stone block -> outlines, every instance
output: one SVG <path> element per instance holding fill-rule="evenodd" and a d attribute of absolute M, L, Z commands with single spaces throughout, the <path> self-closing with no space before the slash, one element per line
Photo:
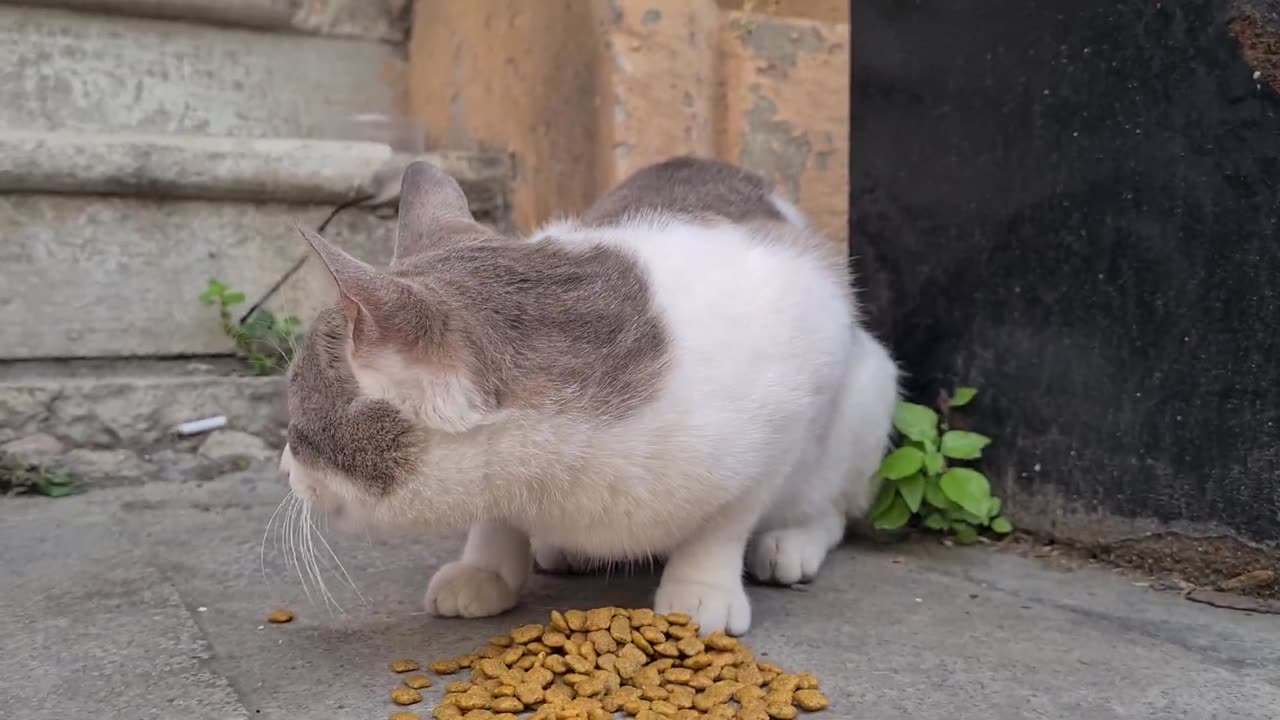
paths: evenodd
<path fill-rule="evenodd" d="M 0 5 L 0 129 L 59 130 L 111 130 L 252 137 L 327 137 L 344 118 L 363 113 L 391 112 L 399 68 L 389 46 L 382 43 L 207 26 L 159 20 L 83 13 L 57 9 Z"/>

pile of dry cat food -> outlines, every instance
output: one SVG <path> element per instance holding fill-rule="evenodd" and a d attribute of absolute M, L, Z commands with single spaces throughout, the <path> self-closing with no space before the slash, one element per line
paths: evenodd
<path fill-rule="evenodd" d="M 494 637 L 476 654 L 429 664 L 430 671 L 446 676 L 470 669 L 470 680 L 449 682 L 442 702 L 432 711 L 436 720 L 607 720 L 620 711 L 639 720 L 791 720 L 802 711 L 820 711 L 830 705 L 813 674 L 792 674 L 771 663 L 757 660 L 743 643 L 720 632 L 700 638 L 697 626 L 684 614 L 660 615 L 649 609 L 602 608 L 588 611 L 552 611 L 548 625 L 525 625 L 504 636 Z M 426 674 L 410 674 L 390 695 L 399 706 L 423 702 L 420 690 L 433 684 Z M 398 660 L 390 668 L 406 675 L 421 668 L 415 660 Z M 391 720 L 420 720 L 413 712 L 392 714 Z"/>

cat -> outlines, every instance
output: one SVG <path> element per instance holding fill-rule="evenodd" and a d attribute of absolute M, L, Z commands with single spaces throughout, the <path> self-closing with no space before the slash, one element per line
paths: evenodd
<path fill-rule="evenodd" d="M 570 570 L 586 562 L 666 558 L 653 606 L 659 612 L 688 612 L 704 630 L 743 634 L 752 625 L 743 567 L 761 582 L 787 585 L 812 580 L 851 519 L 864 517 L 878 488 L 875 470 L 887 449 L 898 391 L 898 369 L 886 348 L 862 328 L 842 252 L 812 229 L 802 213 L 759 176 L 718 161 L 681 156 L 637 171 L 577 218 L 551 222 L 528 238 L 507 238 L 474 220 L 458 183 L 428 163 L 414 162 L 404 173 L 395 257 L 385 272 L 352 257 L 312 232 L 301 231 L 334 279 L 340 302 L 319 314 L 287 377 L 290 420 L 281 466 L 294 494 L 318 510 L 367 526 L 417 529 L 470 528 L 462 556 L 438 569 L 427 586 L 425 606 L 439 616 L 489 617 L 514 607 L 535 563 L 549 571 Z"/>

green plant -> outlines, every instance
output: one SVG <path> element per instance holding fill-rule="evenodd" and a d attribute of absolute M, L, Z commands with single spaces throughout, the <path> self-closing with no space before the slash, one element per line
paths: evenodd
<path fill-rule="evenodd" d="M 8 455 L 0 455 L 0 494 L 7 495 L 30 494 L 39 494 L 54 498 L 67 496 L 79 492 L 79 481 L 72 475 L 47 469 L 34 464 L 24 463 Z"/>
<path fill-rule="evenodd" d="M 244 293 L 233 289 L 216 279 L 210 279 L 206 288 L 198 299 L 206 306 L 216 306 L 224 333 L 232 340 L 237 354 L 247 362 L 256 374 L 269 375 L 286 369 L 296 353 L 302 338 L 301 321 L 296 317 L 277 318 L 272 312 L 262 308 L 255 309 L 247 319 L 241 320 L 234 316 L 233 309 L 247 299 Z"/>
<path fill-rule="evenodd" d="M 982 434 L 951 428 L 951 410 L 971 404 L 977 393 L 975 388 L 961 387 L 950 396 L 943 394 L 937 411 L 919 404 L 899 402 L 892 422 L 906 442 L 885 457 L 878 471 L 884 481 L 872 511 L 873 526 L 882 530 L 896 530 L 917 519 L 920 525 L 930 530 L 953 533 L 958 543 L 969 544 L 976 541 L 982 528 L 1000 534 L 1007 534 L 1013 530 L 1012 524 L 1001 514 L 1002 501 L 992 493 L 989 479 L 977 469 L 959 464 L 979 460 L 992 439 Z"/>

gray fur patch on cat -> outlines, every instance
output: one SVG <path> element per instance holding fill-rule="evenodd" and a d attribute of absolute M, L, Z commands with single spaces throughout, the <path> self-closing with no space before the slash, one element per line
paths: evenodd
<path fill-rule="evenodd" d="M 312 336 L 295 363 L 290 382 L 291 446 L 299 462 L 322 462 L 367 485 L 374 492 L 385 492 L 396 477 L 406 477 L 405 448 L 418 441 L 408 420 L 390 404 L 361 398 L 346 357 L 349 338 L 353 361 L 392 353 L 424 373 L 458 373 L 475 389 L 470 400 L 477 410 L 570 414 L 605 422 L 625 418 L 659 393 L 670 358 L 669 335 L 653 304 L 649 284 L 639 263 L 625 251 L 603 243 L 512 240 L 473 221 L 457 184 L 434 168 L 410 167 L 403 184 L 401 220 L 395 260 L 388 271 L 375 270 L 312 233 L 303 232 L 335 279 L 341 303 L 319 315 Z"/>
<path fill-rule="evenodd" d="M 618 224 L 639 215 L 656 214 L 703 218 L 710 215 L 735 223 L 746 223 L 765 220 L 783 222 L 785 218 L 771 199 L 774 189 L 765 178 L 717 160 L 687 156 L 680 156 L 639 170 L 606 194 L 582 217 L 581 224 L 588 226 L 601 226 Z"/>
<path fill-rule="evenodd" d="M 292 455 L 304 465 L 328 467 L 339 471 L 375 495 L 385 495 L 393 489 L 398 479 L 412 474 L 423 439 L 399 410 L 386 401 L 360 398 L 356 382 L 347 364 L 343 350 L 347 333 L 346 320 L 337 306 L 321 312 L 313 322 L 304 347 L 291 366 L 288 376 L 289 414 L 288 441 Z"/>

